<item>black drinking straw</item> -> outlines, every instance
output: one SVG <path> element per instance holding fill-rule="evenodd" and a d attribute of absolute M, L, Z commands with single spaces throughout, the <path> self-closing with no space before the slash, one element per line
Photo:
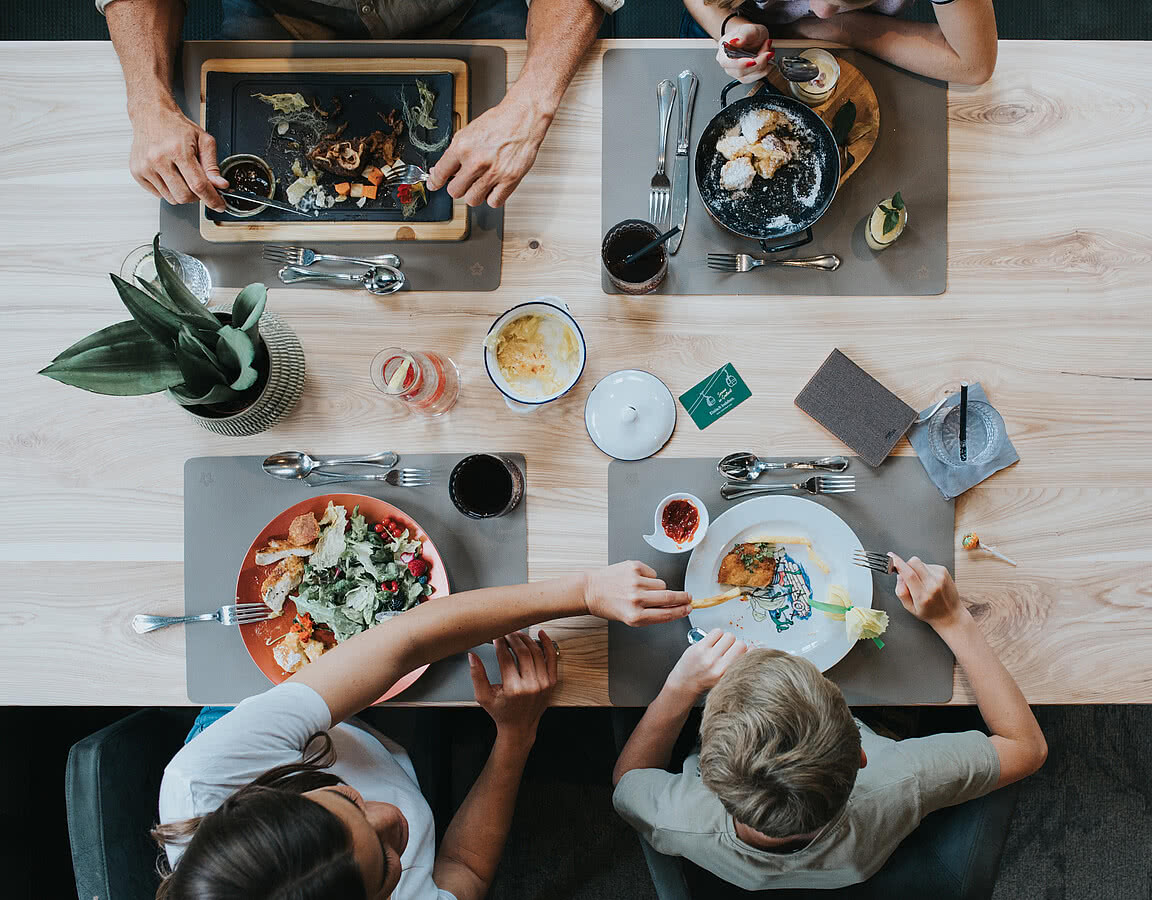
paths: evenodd
<path fill-rule="evenodd" d="M 961 461 L 967 461 L 967 425 L 968 383 L 962 381 L 960 395 L 960 415 L 959 438 L 959 457 Z"/>
<path fill-rule="evenodd" d="M 661 235 L 656 239 L 630 255 L 623 260 L 621 265 L 626 266 L 631 264 L 640 258 L 648 254 L 680 231 L 680 226 L 675 226 L 670 230 Z"/>

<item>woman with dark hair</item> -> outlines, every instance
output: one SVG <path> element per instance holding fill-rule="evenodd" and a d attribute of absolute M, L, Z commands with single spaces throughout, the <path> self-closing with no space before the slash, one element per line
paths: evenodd
<path fill-rule="evenodd" d="M 163 900 L 312 900 L 373 900 L 419 898 L 480 900 L 490 887 L 509 827 L 521 775 L 557 675 L 559 649 L 542 630 L 538 642 L 517 631 L 534 623 L 572 615 L 591 614 L 637 626 L 668 621 L 688 615 L 690 595 L 668 589 L 649 566 L 628 561 L 580 576 L 512 587 L 483 589 L 431 600 L 334 648 L 278 686 L 243 702 L 185 746 L 167 766 L 160 792 L 160 824 L 153 833 L 165 848 L 171 868 L 156 895 Z M 450 824 L 437 850 L 431 809 L 421 793 L 411 761 L 401 747 L 361 723 L 344 721 L 369 705 L 405 672 L 494 638 L 503 683 L 492 686 L 478 657 L 468 655 L 477 699 L 496 722 L 496 737 L 486 765 Z"/>

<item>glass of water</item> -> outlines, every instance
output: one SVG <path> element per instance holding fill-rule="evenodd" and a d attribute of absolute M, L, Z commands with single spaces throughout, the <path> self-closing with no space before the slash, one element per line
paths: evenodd
<path fill-rule="evenodd" d="M 934 454 L 939 460 L 949 466 L 958 468 L 979 465 L 991 459 L 998 451 L 1003 441 L 1005 429 L 1002 417 L 989 403 L 970 399 L 967 405 L 966 460 L 960 458 L 960 405 L 945 406 L 938 410 L 929 422 L 929 441 Z"/>
<path fill-rule="evenodd" d="M 212 284 L 210 273 L 201 261 L 187 254 L 162 247 L 161 252 L 177 275 L 200 302 L 207 305 L 211 297 Z M 125 259 L 121 268 L 120 277 L 138 287 L 137 277 L 151 282 L 157 278 L 157 272 L 153 254 L 153 245 L 149 243 L 135 248 Z"/>

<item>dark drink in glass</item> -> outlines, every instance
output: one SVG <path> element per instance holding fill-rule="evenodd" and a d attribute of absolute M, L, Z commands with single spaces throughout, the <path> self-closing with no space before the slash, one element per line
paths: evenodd
<path fill-rule="evenodd" d="M 628 219 L 614 226 L 607 233 L 602 244 L 602 261 L 613 285 L 621 291 L 630 294 L 646 294 L 656 289 L 667 275 L 668 259 L 667 251 L 663 245 L 631 263 L 625 265 L 624 259 L 660 237 L 660 231 L 653 224 L 637 219 Z"/>
<path fill-rule="evenodd" d="M 479 519 L 503 516 L 515 509 L 523 496 L 524 486 L 524 476 L 518 466 L 509 458 L 496 454 L 474 454 L 463 459 L 452 470 L 449 481 L 450 497 L 459 511 L 468 517 Z"/>

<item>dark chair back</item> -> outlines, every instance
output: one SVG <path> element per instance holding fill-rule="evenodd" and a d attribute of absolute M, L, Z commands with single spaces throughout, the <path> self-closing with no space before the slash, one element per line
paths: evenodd
<path fill-rule="evenodd" d="M 180 748 L 196 714 L 196 710 L 145 709 L 130 715 L 76 743 L 70 750 L 66 770 L 66 793 L 69 834 L 79 900 L 153 900 L 160 877 L 155 873 L 159 850 L 148 835 L 157 818 L 159 789 L 164 767 Z"/>

